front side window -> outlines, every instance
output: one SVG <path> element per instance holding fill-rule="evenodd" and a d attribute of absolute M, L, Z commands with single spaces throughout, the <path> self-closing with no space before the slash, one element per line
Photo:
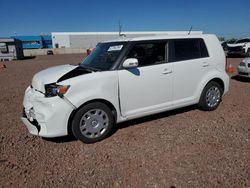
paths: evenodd
<path fill-rule="evenodd" d="M 126 42 L 113 42 L 109 43 L 99 43 L 90 55 L 86 57 L 86 58 L 80 65 L 80 67 L 87 68 L 94 70 L 100 71 L 109 70 L 114 64 L 117 60 L 120 54 L 125 47 L 125 45 L 128 43 Z"/>
<path fill-rule="evenodd" d="M 165 52 L 166 42 L 152 42 L 148 43 L 143 43 L 135 44 L 132 48 L 128 54 L 127 58 L 134 58 L 138 59 L 138 66 L 145 66 L 157 64 L 165 62 Z"/>
<path fill-rule="evenodd" d="M 172 41 L 172 47 L 171 45 L 172 51 L 172 56 L 171 60 L 174 61 L 181 61 L 195 59 L 207 57 L 209 56 L 208 53 L 206 46 L 203 40 L 201 39 L 176 39 Z"/>

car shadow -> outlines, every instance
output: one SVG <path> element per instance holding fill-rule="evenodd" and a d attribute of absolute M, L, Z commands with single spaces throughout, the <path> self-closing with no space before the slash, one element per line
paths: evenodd
<path fill-rule="evenodd" d="M 36 58 L 36 56 L 25 56 L 20 60 L 27 60 Z"/>
<path fill-rule="evenodd" d="M 197 109 L 198 108 L 197 105 L 191 105 L 193 106 L 189 106 L 181 108 L 168 111 L 167 111 L 160 113 L 143 117 L 131 120 L 121 123 L 117 124 L 114 129 L 112 134 L 114 134 L 117 130 L 127 128 L 131 126 L 134 126 L 143 123 L 147 122 L 164 118 L 175 115 L 180 114 Z"/>
<path fill-rule="evenodd" d="M 77 141 L 77 139 L 72 135 L 66 135 L 68 136 L 56 137 L 52 138 L 48 138 L 42 137 L 42 139 L 50 142 L 61 143 L 65 143 Z"/>
<path fill-rule="evenodd" d="M 111 134 L 107 137 L 111 137 L 114 134 L 120 129 L 122 129 L 137 125 L 143 123 L 159 119 L 164 118 L 175 115 L 180 114 L 197 109 L 197 105 L 193 105 L 191 106 L 185 107 L 173 110 L 160 113 L 139 118 L 131 120 L 121 123 L 117 124 L 112 130 Z M 61 137 L 49 138 L 47 138 L 43 137 L 44 140 L 57 143 L 65 143 L 77 141 L 77 140 L 71 133 L 70 135 Z"/>
<path fill-rule="evenodd" d="M 237 54 L 231 54 L 229 55 L 227 54 L 226 58 L 244 58 L 248 56 Z"/>
<path fill-rule="evenodd" d="M 236 81 L 243 82 L 245 82 L 250 83 L 250 78 L 245 77 L 241 77 L 237 75 L 233 76 L 230 78 Z"/>

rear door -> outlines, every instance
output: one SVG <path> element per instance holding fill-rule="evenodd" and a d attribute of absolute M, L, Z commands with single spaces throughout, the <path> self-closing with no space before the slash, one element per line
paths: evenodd
<path fill-rule="evenodd" d="M 194 99 L 194 95 L 199 83 L 202 78 L 210 69 L 209 55 L 205 44 L 203 39 L 197 38 L 191 38 L 187 39 L 174 39 L 170 41 L 170 60 L 173 65 L 173 70 L 174 74 L 173 81 L 173 105 L 183 104 L 192 102 Z"/>

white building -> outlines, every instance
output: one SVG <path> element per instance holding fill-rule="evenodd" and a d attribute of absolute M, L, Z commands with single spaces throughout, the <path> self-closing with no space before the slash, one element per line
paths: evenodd
<path fill-rule="evenodd" d="M 53 48 L 78 48 L 87 49 L 91 47 L 95 47 L 98 42 L 104 41 L 111 40 L 119 38 L 119 33 L 117 32 L 53 32 L 51 33 L 52 37 L 52 40 Z M 190 32 L 188 31 L 146 31 L 142 32 L 122 32 L 122 35 L 129 38 L 144 36 L 164 35 L 173 34 L 187 34 Z M 202 34 L 202 31 L 191 31 L 190 35 L 191 34 Z"/>

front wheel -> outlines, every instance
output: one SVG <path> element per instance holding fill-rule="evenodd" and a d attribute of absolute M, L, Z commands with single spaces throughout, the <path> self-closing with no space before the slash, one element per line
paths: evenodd
<path fill-rule="evenodd" d="M 79 109 L 75 115 L 72 122 L 72 132 L 75 137 L 85 143 L 93 143 L 102 140 L 108 136 L 108 135 L 111 131 L 114 123 L 114 119 L 111 111 L 108 106 L 102 103 L 98 102 L 94 102 L 89 104 L 88 104 Z"/>
<path fill-rule="evenodd" d="M 222 87 L 216 82 L 212 81 L 208 83 L 203 90 L 202 94 L 201 95 L 200 100 L 198 104 L 198 105 L 202 110 L 209 111 L 215 110 L 219 105 L 220 104 L 223 92 Z"/>

